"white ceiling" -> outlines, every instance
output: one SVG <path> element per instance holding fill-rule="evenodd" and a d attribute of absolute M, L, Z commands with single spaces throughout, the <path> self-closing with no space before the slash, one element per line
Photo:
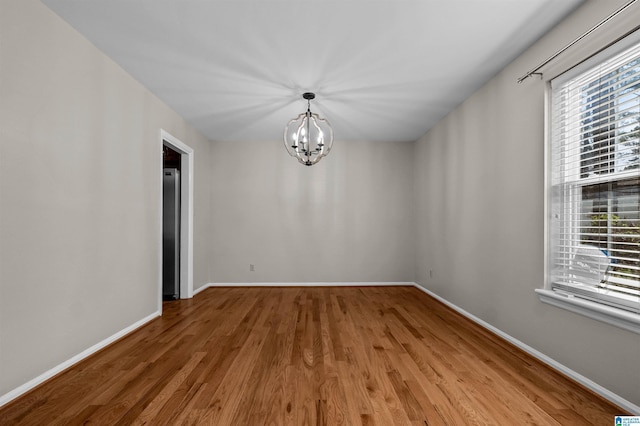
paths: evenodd
<path fill-rule="evenodd" d="M 211 140 L 222 141 L 248 141 L 281 140 L 284 124 L 307 108 L 302 92 L 313 91 L 318 95 L 310 108 L 333 123 L 336 142 L 350 140 L 379 141 L 416 141 L 433 125 L 582 2 L 584 0 L 42 0 L 47 5 Z"/>

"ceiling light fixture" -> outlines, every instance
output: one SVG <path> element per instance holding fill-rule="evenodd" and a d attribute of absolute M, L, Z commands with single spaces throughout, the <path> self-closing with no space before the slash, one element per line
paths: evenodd
<path fill-rule="evenodd" d="M 301 96 L 308 101 L 308 107 L 307 111 L 299 115 L 288 123 L 284 131 L 284 142 L 288 153 L 293 157 L 297 158 L 300 163 L 309 166 L 314 165 L 329 153 L 333 144 L 333 131 L 331 126 L 327 120 L 310 111 L 310 100 L 315 99 L 315 93 L 307 92 Z"/>

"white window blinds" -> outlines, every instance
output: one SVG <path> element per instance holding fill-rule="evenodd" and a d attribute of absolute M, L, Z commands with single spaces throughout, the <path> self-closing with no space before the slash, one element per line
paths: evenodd
<path fill-rule="evenodd" d="M 550 260 L 550 280 L 552 289 L 620 308 L 640 313 L 640 42 L 637 40 L 624 46 L 616 45 L 573 70 L 551 81 L 550 210 Z"/>

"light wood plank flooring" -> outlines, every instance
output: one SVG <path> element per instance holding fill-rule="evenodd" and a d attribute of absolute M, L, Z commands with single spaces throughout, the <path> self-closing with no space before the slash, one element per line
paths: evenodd
<path fill-rule="evenodd" d="M 413 287 L 362 287 L 284 288 L 215 288 L 205 290 L 191 300 L 164 303 L 163 316 L 80 363 L 8 405 L 0 409 L 0 425 L 148 424 L 231 425 L 523 425 L 608 425 L 623 411 L 564 377 Z"/>

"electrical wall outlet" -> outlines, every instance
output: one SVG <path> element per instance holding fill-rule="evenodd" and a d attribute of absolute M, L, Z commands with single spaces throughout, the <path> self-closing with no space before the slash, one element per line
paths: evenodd
<path fill-rule="evenodd" d="M 255 269 L 254 264 L 250 264 L 249 266 L 249 270 L 252 272 L 256 270 Z"/>

